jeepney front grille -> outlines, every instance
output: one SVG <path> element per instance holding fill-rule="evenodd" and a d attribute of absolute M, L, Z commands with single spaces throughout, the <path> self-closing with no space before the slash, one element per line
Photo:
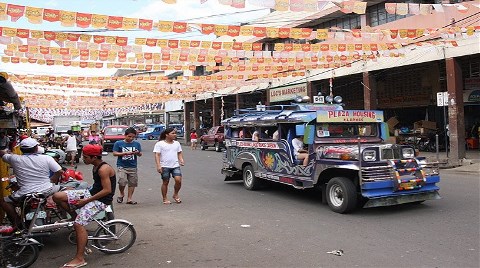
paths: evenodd
<path fill-rule="evenodd" d="M 378 166 L 362 167 L 361 171 L 362 181 L 366 182 L 379 181 L 386 180 L 390 180 L 394 179 L 394 171 L 392 167 L 388 165 L 384 166 Z"/>

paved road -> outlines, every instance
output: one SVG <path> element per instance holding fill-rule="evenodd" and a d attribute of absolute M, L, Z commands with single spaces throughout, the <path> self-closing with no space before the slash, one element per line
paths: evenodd
<path fill-rule="evenodd" d="M 184 186 L 181 192 L 182 204 L 163 205 L 161 201 L 159 176 L 155 171 L 152 149 L 155 141 L 143 141 L 144 155 L 140 162 L 141 185 L 135 195 L 138 205 L 115 204 L 116 216 L 134 222 L 138 233 L 136 245 L 122 255 L 106 255 L 97 251 L 88 256 L 89 267 L 275 267 L 479 267 L 479 175 L 462 172 L 442 171 L 441 194 L 443 199 L 422 204 L 359 210 L 352 214 L 342 215 L 331 212 L 327 205 L 323 205 L 317 192 L 296 190 L 283 186 L 275 186 L 265 190 L 252 192 L 244 189 L 241 183 L 233 182 L 225 183 L 220 173 L 221 154 L 213 151 L 191 151 L 185 146 Z M 34 267 L 59 267 L 73 256 L 75 248 L 66 241 L 66 232 L 59 232 L 44 240 L 46 245 Z M 325 252 L 338 249 L 344 250 L 344 256 L 334 256 Z M 105 159 L 114 165 L 114 158 L 110 154 Z M 79 168 L 89 174 L 89 169 L 82 163 Z"/>

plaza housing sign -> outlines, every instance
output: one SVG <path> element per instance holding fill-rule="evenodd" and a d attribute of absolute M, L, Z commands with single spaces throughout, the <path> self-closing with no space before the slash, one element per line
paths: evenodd
<path fill-rule="evenodd" d="M 276 88 L 272 88 L 269 90 L 269 94 L 270 102 L 276 102 L 293 100 L 296 96 L 307 96 L 307 84 L 305 83 L 300 83 L 302 84 L 298 84 L 281 87 Z"/>

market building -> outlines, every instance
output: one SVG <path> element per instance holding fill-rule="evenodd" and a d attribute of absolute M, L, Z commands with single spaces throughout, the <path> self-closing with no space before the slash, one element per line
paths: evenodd
<path fill-rule="evenodd" d="M 456 6 L 443 4 L 438 1 L 408 1 L 414 3 L 425 3 L 438 4 L 442 11 L 435 11 L 428 15 L 405 15 L 389 14 L 386 9 L 385 1 L 368 1 L 368 6 L 365 14 L 346 14 L 340 11 L 340 7 L 332 5 L 320 12 L 313 13 L 301 12 L 286 15 L 293 17 L 283 18 L 283 12 L 273 12 L 262 19 L 252 22 L 253 26 L 257 25 L 277 27 L 298 27 L 318 29 L 342 29 L 342 32 L 358 29 L 374 31 L 397 29 L 444 29 L 440 35 L 427 35 L 409 44 L 405 42 L 395 52 L 402 55 L 384 56 L 381 51 L 363 50 L 352 64 L 344 65 L 339 64 L 331 68 L 306 70 L 305 75 L 280 79 L 274 79 L 269 82 L 260 82 L 255 86 L 232 87 L 195 96 L 195 100 L 185 102 L 185 117 L 194 119 L 185 123 L 185 129 L 198 129 L 206 125 L 200 119 L 200 112 L 211 111 L 211 126 L 219 125 L 222 118 L 230 117 L 235 109 L 253 107 L 259 103 L 268 105 L 289 103 L 294 96 L 308 96 L 312 99 L 319 95 L 341 96 L 347 109 L 379 109 L 384 111 L 386 119 L 391 119 L 392 135 L 397 135 L 397 142 L 404 142 L 409 136 L 426 135 L 438 129 L 440 137 L 448 135 L 451 164 L 458 164 L 460 159 L 464 158 L 466 149 L 478 149 L 478 134 L 477 130 L 480 120 L 479 98 L 480 82 L 480 48 L 478 34 L 478 20 L 480 16 L 480 9 L 472 5 L 466 10 L 459 11 Z M 273 51 L 276 43 L 325 44 L 336 47 L 340 44 L 359 44 L 359 40 L 302 40 L 255 38 L 247 42 L 263 42 L 263 51 Z M 323 54 L 327 59 L 332 56 L 332 61 L 345 55 L 338 51 Z M 466 33 L 465 28 L 476 26 L 474 35 Z M 444 103 L 438 103 L 438 94 L 446 96 Z M 450 32 L 446 29 L 464 29 L 460 33 Z M 362 42 L 363 47 L 372 41 Z"/>

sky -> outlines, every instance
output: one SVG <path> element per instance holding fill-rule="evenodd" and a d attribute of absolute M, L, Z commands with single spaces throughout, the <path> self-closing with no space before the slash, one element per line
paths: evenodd
<path fill-rule="evenodd" d="M 236 25 L 240 23 L 252 21 L 269 13 L 269 9 L 251 5 L 247 1 L 246 8 L 239 9 L 219 4 L 217 0 L 208 0 L 205 4 L 200 4 L 200 0 L 177 0 L 177 4 L 167 4 L 160 0 L 0 0 L 0 2 L 27 6 L 56 9 L 70 11 L 136 18 L 152 19 L 156 21 L 162 20 L 171 21 L 184 21 L 202 23 L 210 23 Z M 96 69 L 68 67 L 47 66 L 32 64 L 9 64 L 1 63 L 0 70 L 12 73 L 23 74 L 77 75 L 94 76 L 112 75 L 116 69 Z M 98 34 L 104 35 L 127 36 L 132 44 L 135 37 L 177 39 L 211 40 L 216 37 L 212 35 L 206 36 L 196 32 L 181 34 L 168 33 L 161 35 L 159 31 L 118 31 L 102 32 Z M 62 27 L 59 22 L 49 22 L 45 21 L 41 24 L 31 24 L 23 17 L 16 22 L 6 21 L 0 21 L 0 27 L 9 27 L 48 31 L 68 31 L 84 29 L 73 27 Z M 5 45 L 0 45 L 0 57 L 4 54 Z"/>

